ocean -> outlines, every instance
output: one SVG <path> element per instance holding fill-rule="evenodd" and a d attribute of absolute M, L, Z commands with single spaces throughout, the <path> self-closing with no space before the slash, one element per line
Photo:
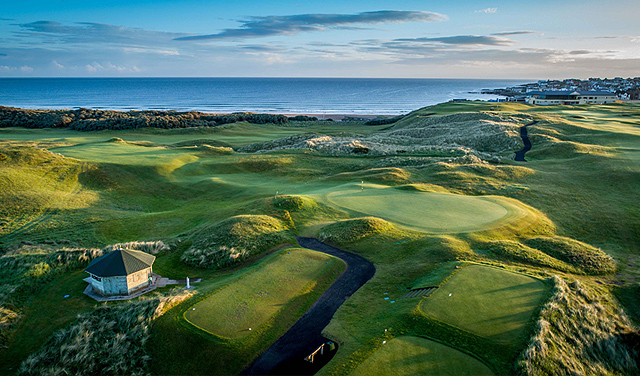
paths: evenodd
<path fill-rule="evenodd" d="M 300 114 L 377 114 L 384 115 L 403 114 L 422 107 L 448 101 L 455 98 L 493 100 L 496 95 L 470 94 L 484 89 L 494 89 L 528 82 L 523 80 L 437 79 L 363 79 L 341 78 L 0 78 L 0 106 L 37 109 L 71 109 L 82 108 L 112 110 L 153 110 L 198 111 L 216 113 L 226 113 L 242 111 L 265 113 Z"/>

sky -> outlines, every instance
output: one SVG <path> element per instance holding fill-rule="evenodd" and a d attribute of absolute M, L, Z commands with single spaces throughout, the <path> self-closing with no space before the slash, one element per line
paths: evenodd
<path fill-rule="evenodd" d="M 0 9 L 0 77 L 377 77 L 410 78 L 491 78 L 538 79 L 640 76 L 640 0 L 569 0 L 503 1 L 355 0 L 231 1 L 173 0 L 106 0 L 102 1 L 70 0 L 22 0 L 5 2 Z"/>

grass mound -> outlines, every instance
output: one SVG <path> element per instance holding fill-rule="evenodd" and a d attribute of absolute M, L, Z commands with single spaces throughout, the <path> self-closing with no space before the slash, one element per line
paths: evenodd
<path fill-rule="evenodd" d="M 394 375 L 398 376 L 409 375 L 420 375 L 425 374 L 435 376 L 458 375 L 471 375 L 475 376 L 486 375 L 493 375 L 490 369 L 478 360 L 464 353 L 437 342 L 422 338 L 410 336 L 401 336 L 391 340 L 380 348 L 351 374 L 355 376 L 378 375 Z"/>
<path fill-rule="evenodd" d="M 531 338 L 529 345 L 522 355 L 518 364 L 521 373 L 528 376 L 547 375 L 571 375 L 638 374 L 637 353 L 625 340 L 633 333 L 634 329 L 628 319 L 607 293 L 589 287 L 577 281 L 568 283 L 556 276 L 553 296 L 543 307 L 538 321 L 536 334 Z"/>
<path fill-rule="evenodd" d="M 45 345 L 41 350 L 32 355 L 23 362 L 18 372 L 19 375 L 60 375 L 64 374 L 83 375 L 147 375 L 147 366 L 150 359 L 146 354 L 145 345 L 149 337 L 149 328 L 152 320 L 158 317 L 171 307 L 192 295 L 192 293 L 181 290 L 172 296 L 145 300 L 119 305 L 104 305 L 92 312 L 80 316 L 76 322 L 68 328 L 58 331 Z"/>
<path fill-rule="evenodd" d="M 394 227 L 391 223 L 379 218 L 373 217 L 365 217 L 348 220 L 340 221 L 324 227 L 319 234 L 319 239 L 323 241 L 328 240 L 338 243 L 344 243 L 353 242 L 375 234 L 383 233 Z"/>
<path fill-rule="evenodd" d="M 570 238 L 555 236 L 557 237 L 539 237 L 525 240 L 524 243 L 531 247 L 535 248 L 557 259 L 561 260 L 581 269 L 590 274 L 603 274 L 615 272 L 617 264 L 612 257 L 601 250 L 590 245 Z"/>
<path fill-rule="evenodd" d="M 340 173 L 340 174 L 335 175 L 335 178 L 353 181 L 354 179 L 361 180 L 365 180 L 369 182 L 373 182 L 399 184 L 406 184 L 411 177 L 411 173 L 404 169 L 395 167 L 383 167 L 381 168 L 374 168 L 361 171 Z"/>
<path fill-rule="evenodd" d="M 324 275 L 337 275 L 344 269 L 344 263 L 339 259 L 320 253 L 302 249 L 297 249 L 282 252 L 258 269 L 224 287 L 186 311 L 185 318 L 195 326 L 217 336 L 235 339 L 258 334 L 266 330 L 262 325 L 269 326 L 268 322 L 289 302 L 310 292 Z"/>
<path fill-rule="evenodd" d="M 277 219 L 266 215 L 240 215 L 222 221 L 215 224 L 206 226 L 195 231 L 191 237 L 193 241 L 192 246 L 183 253 L 182 260 L 189 265 L 204 268 L 222 268 L 239 263 L 252 256 L 258 255 L 277 245 L 287 242 L 291 237 L 283 223 Z"/>
<path fill-rule="evenodd" d="M 492 256 L 499 258 L 540 267 L 549 267 L 557 270 L 575 272 L 575 268 L 537 249 L 528 246 L 516 241 L 508 240 L 494 240 L 482 244 L 481 247 L 489 251 Z"/>
<path fill-rule="evenodd" d="M 523 275 L 491 267 L 476 265 L 472 265 L 463 268 L 453 275 L 447 282 L 421 303 L 420 308 L 424 313 L 440 321 L 500 343 L 516 345 L 526 340 L 527 325 L 531 319 L 534 312 L 543 299 L 545 287 L 542 281 Z"/>
<path fill-rule="evenodd" d="M 317 208 L 318 206 L 317 202 L 311 198 L 306 196 L 294 195 L 279 195 L 274 198 L 272 202 L 275 209 L 280 210 L 285 210 L 291 212 L 296 212 L 304 210 L 308 210 Z"/>

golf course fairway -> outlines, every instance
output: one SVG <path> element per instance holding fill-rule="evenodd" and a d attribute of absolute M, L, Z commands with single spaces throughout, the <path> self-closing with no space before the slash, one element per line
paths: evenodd
<path fill-rule="evenodd" d="M 476 376 L 493 375 L 490 369 L 478 360 L 464 353 L 437 342 L 422 338 L 410 336 L 402 336 L 390 340 L 359 366 L 350 376 L 381 375 L 391 375 L 395 376 L 414 375 L 442 376 L 455 375 L 472 375 Z"/>
<path fill-rule="evenodd" d="M 318 252 L 302 249 L 282 251 L 257 270 L 229 284 L 187 310 L 184 315 L 185 319 L 196 327 L 220 337 L 232 339 L 242 338 L 252 333 L 259 332 L 261 325 L 273 317 L 288 302 L 312 290 L 320 277 L 336 270 L 342 271 L 345 267 L 344 262 L 334 257 Z"/>
<path fill-rule="evenodd" d="M 463 268 L 451 277 L 447 282 L 421 303 L 420 308 L 426 314 L 438 320 L 475 334 L 501 343 L 514 344 L 526 339 L 524 335 L 528 324 L 535 310 L 541 303 L 544 296 L 545 286 L 543 282 L 531 277 L 487 266 L 473 265 Z"/>
<path fill-rule="evenodd" d="M 376 216 L 414 230 L 433 233 L 457 233 L 477 231 L 494 228 L 526 216 L 525 210 L 515 206 L 506 200 L 496 196 L 468 196 L 445 193 L 415 191 L 374 184 L 349 184 L 336 187 L 324 196 L 328 202 L 341 208 L 362 214 Z"/>

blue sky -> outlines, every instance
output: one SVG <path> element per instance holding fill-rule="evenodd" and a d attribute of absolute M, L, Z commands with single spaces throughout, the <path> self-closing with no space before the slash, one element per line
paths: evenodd
<path fill-rule="evenodd" d="M 0 77 L 155 77 L 159 76 L 246 77 L 400 77 L 423 78 L 544 78 L 640 76 L 640 23 L 635 19 L 640 12 L 640 0 L 534 1 L 375 1 L 308 1 L 193 1 L 55 1 L 8 1 L 0 10 Z"/>

